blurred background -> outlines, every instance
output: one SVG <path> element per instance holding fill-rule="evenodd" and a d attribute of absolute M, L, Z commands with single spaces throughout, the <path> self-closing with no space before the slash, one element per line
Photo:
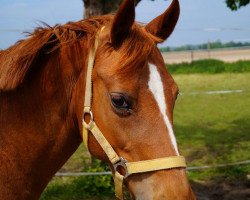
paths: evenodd
<path fill-rule="evenodd" d="M 181 92 L 176 104 L 174 116 L 175 131 L 180 150 L 187 160 L 189 166 L 188 171 L 189 178 L 198 198 L 202 200 L 209 199 L 238 199 L 242 200 L 250 199 L 250 95 L 250 9 L 249 0 L 180 0 L 181 8 L 180 19 L 175 30 L 170 38 L 160 46 L 167 68 L 178 84 Z M 35 0 L 1 0 L 0 7 L 0 49 L 6 49 L 19 40 L 25 38 L 24 32 L 31 32 L 37 27 L 41 25 L 41 21 L 53 26 L 57 24 L 63 24 L 69 21 L 77 21 L 94 14 L 98 15 L 115 11 L 119 4 L 120 0 L 45 0 L 41 1 Z M 72 199 L 76 200 L 87 199 L 114 199 L 114 194 L 112 178 L 106 165 L 90 157 L 85 148 L 82 145 L 57 174 L 47 187 L 42 196 L 41 200 L 54 199 L 67 200 Z M 147 23 L 155 17 L 165 11 L 171 1 L 157 0 L 136 0 L 136 20 L 142 23 Z"/>

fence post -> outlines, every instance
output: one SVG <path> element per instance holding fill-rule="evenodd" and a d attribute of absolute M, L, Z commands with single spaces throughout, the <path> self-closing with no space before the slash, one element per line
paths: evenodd
<path fill-rule="evenodd" d="M 191 64 L 193 62 L 194 58 L 194 52 L 195 51 L 191 50 Z"/>

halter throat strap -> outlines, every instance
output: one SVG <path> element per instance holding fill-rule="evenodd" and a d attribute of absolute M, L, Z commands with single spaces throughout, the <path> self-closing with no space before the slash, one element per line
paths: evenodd
<path fill-rule="evenodd" d="M 185 158 L 182 156 L 174 156 L 155 159 L 150 160 L 146 160 L 135 162 L 127 162 L 127 160 L 123 158 L 118 155 L 104 136 L 94 121 L 94 117 L 91 109 L 92 95 L 92 73 L 94 66 L 95 55 L 98 45 L 99 37 L 98 39 L 98 35 L 95 40 L 93 48 L 90 51 L 88 61 L 86 80 L 85 96 L 84 103 L 84 111 L 82 123 L 83 125 L 83 140 L 87 149 L 88 147 L 88 136 L 89 132 L 91 132 L 107 156 L 109 160 L 113 166 L 113 177 L 115 185 L 115 194 L 118 199 L 123 200 L 123 183 L 126 178 L 132 174 L 138 173 L 142 173 L 161 170 L 165 169 L 180 168 L 186 168 Z M 118 172 L 118 168 L 122 167 L 126 174 L 122 174 Z M 91 119 L 87 122 L 85 119 L 88 114 Z M 103 26 L 100 32 L 105 28 Z"/>

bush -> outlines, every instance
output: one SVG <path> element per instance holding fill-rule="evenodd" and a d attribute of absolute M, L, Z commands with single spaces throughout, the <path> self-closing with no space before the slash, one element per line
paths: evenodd
<path fill-rule="evenodd" d="M 110 197 L 114 197 L 114 188 L 113 183 L 112 176 L 108 175 L 103 175 L 101 176 L 89 176 L 73 177 L 75 178 L 69 177 L 63 177 L 55 178 L 48 186 L 41 196 L 40 200 L 66 200 L 70 199 L 73 200 L 86 199 L 84 200 L 91 199 L 110 199 Z M 107 171 L 107 166 L 100 161 L 94 159 L 90 165 L 83 170 L 86 172 L 100 172 Z"/>
<path fill-rule="evenodd" d="M 167 68 L 170 73 L 177 74 L 186 74 L 203 73 L 210 74 L 227 72 L 228 73 L 235 73 L 250 72 L 250 61 L 239 61 L 232 63 L 225 63 L 222 61 L 217 60 L 213 59 L 205 59 L 207 60 L 202 60 L 194 61 L 191 63 L 187 63 L 175 64 L 167 65 Z"/>
<path fill-rule="evenodd" d="M 109 196 L 113 194 L 114 193 L 114 189 L 112 176 L 108 175 L 103 175 L 101 176 L 88 176 L 80 177 L 82 178 L 77 181 L 78 182 L 81 189 L 84 190 L 85 194 L 90 197 L 95 196 L 101 197 L 105 196 Z M 91 165 L 87 167 L 88 168 L 83 171 L 90 172 L 98 172 L 109 171 L 109 170 L 106 164 L 99 160 L 95 159 L 93 159 L 93 161 Z"/>

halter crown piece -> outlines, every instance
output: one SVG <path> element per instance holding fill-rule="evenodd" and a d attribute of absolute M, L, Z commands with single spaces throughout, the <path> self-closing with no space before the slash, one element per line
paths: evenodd
<path fill-rule="evenodd" d="M 131 174 L 148 172 L 166 169 L 179 168 L 181 167 L 184 168 L 186 167 L 185 158 L 182 156 L 175 156 L 159 158 L 150 160 L 146 160 L 135 162 L 128 162 L 123 158 L 118 155 L 114 150 L 110 144 L 106 139 L 94 121 L 93 114 L 91 110 L 92 90 L 92 73 L 93 69 L 96 50 L 98 46 L 98 37 L 96 37 L 93 49 L 89 53 L 87 73 L 86 82 L 85 94 L 84 107 L 83 122 L 82 120 L 83 126 L 83 138 L 85 146 L 88 148 L 88 133 L 91 132 L 103 150 L 106 154 L 113 166 L 113 177 L 115 185 L 115 194 L 118 199 L 123 200 L 123 192 L 122 188 L 124 179 L 126 179 Z M 125 175 L 120 174 L 117 170 L 119 166 L 125 169 Z M 90 115 L 90 121 L 88 122 L 85 121 L 85 116 Z M 101 32 L 104 28 L 102 26 Z"/>

